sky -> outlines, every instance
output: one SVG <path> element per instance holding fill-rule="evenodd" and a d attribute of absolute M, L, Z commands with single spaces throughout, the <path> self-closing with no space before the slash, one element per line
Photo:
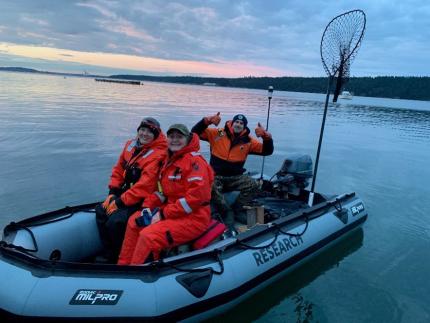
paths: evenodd
<path fill-rule="evenodd" d="M 49 71 L 108 75 L 120 73 L 154 75 L 184 75 L 226 77 L 261 76 L 325 76 L 320 55 L 320 43 L 325 27 L 336 16 L 352 9 L 362 9 L 366 14 L 366 29 L 362 44 L 351 66 L 351 76 L 378 76 L 385 75 L 408 76 L 430 76 L 430 1 L 394 0 L 370 0 L 354 1 L 332 0 L 209 0 L 205 1 L 189 0 L 176 1 L 158 0 L 63 0 L 1 0 L 0 5 L 0 66 L 17 66 Z"/>

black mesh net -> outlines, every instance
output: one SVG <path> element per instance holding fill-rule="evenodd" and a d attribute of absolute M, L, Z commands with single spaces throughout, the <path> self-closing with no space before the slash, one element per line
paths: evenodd
<path fill-rule="evenodd" d="M 347 81 L 350 75 L 350 66 L 359 48 L 364 34 L 366 22 L 366 16 L 362 10 L 353 10 L 340 15 L 334 18 L 327 26 L 323 34 L 320 47 L 321 57 L 325 71 L 331 77 L 337 77 L 333 101 L 335 102 L 343 86 Z"/>

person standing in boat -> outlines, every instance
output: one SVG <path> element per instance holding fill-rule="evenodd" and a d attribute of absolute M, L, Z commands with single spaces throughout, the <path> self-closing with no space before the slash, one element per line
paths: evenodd
<path fill-rule="evenodd" d="M 100 236 L 106 252 L 106 256 L 110 262 L 116 262 L 124 237 L 126 226 L 129 216 L 137 210 L 141 208 L 142 202 L 156 190 L 159 171 L 163 161 L 167 154 L 167 143 L 165 135 L 161 131 L 159 122 L 153 118 L 148 117 L 143 119 L 137 129 L 137 135 L 135 139 L 127 141 L 123 150 L 116 164 L 113 168 L 109 186 L 109 194 L 106 199 L 96 210 L 96 218 Z"/>
<path fill-rule="evenodd" d="M 192 128 L 192 132 L 198 134 L 201 139 L 209 142 L 211 151 L 210 164 L 213 168 L 216 174 L 214 184 L 212 190 L 212 202 L 218 212 L 222 215 L 224 222 L 229 228 L 231 233 L 235 235 L 234 223 L 235 219 L 244 222 L 239 216 L 242 212 L 244 206 L 250 203 L 258 188 L 256 181 L 252 179 L 249 175 L 245 174 L 244 165 L 249 154 L 267 156 L 272 154 L 274 149 L 272 137 L 270 133 L 264 130 L 259 122 L 255 130 L 256 137 L 262 137 L 262 142 L 250 135 L 250 130 L 247 126 L 248 122 L 246 117 L 242 114 L 235 115 L 232 120 L 227 121 L 223 128 L 208 128 L 211 124 L 218 126 L 221 120 L 219 111 L 216 115 L 205 117 Z M 230 207 L 226 201 L 223 194 L 226 191 L 241 191 L 233 207 Z"/>
<path fill-rule="evenodd" d="M 162 250 L 186 243 L 200 236 L 208 227 L 210 220 L 210 207 L 211 191 L 214 175 L 210 166 L 199 152 L 200 147 L 198 135 L 189 132 L 188 128 L 182 124 L 174 124 L 167 130 L 168 155 L 160 172 L 159 189 L 144 201 L 143 205 L 144 209 L 133 214 L 128 221 L 126 232 L 118 262 L 119 265 L 143 264 L 151 254 L 157 260 Z M 157 213 L 156 208 L 160 209 Z"/>

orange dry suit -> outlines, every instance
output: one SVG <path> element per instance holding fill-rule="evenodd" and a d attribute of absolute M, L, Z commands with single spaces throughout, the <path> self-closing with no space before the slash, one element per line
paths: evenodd
<path fill-rule="evenodd" d="M 114 201 L 115 205 L 118 209 L 108 216 L 104 208 L 96 207 L 96 219 L 101 240 L 104 247 L 105 255 L 110 261 L 116 262 L 120 251 L 123 240 L 127 222 L 129 215 L 134 213 L 141 205 L 144 199 L 151 194 L 156 189 L 159 171 L 164 160 L 167 155 L 167 142 L 164 134 L 160 133 L 156 139 L 147 145 L 138 145 L 136 140 L 128 140 L 122 152 L 116 165 L 114 166 L 109 186 L 110 190 L 109 194 L 114 194 L 116 197 Z"/>
<path fill-rule="evenodd" d="M 158 174 L 162 164 L 167 155 L 167 142 L 164 134 L 160 133 L 156 139 L 147 145 L 137 145 L 137 140 L 131 140 L 127 141 L 117 163 L 113 168 L 111 178 L 109 185 L 110 193 L 121 197 L 117 207 L 128 207 L 137 204 L 141 204 L 146 197 L 152 194 L 157 187 Z"/>
<path fill-rule="evenodd" d="M 204 118 L 193 127 L 191 131 L 199 135 L 200 139 L 209 142 L 211 153 L 210 164 L 213 168 L 216 175 L 225 176 L 232 176 L 244 174 L 245 169 L 243 167 L 249 154 L 267 156 L 272 154 L 274 149 L 272 138 L 264 139 L 262 143 L 257 139 L 251 136 L 248 126 L 239 134 L 234 134 L 232 127 L 232 121 L 226 121 L 224 128 L 208 128 Z"/>
<path fill-rule="evenodd" d="M 191 134 L 192 138 L 189 144 L 179 151 L 172 154 L 167 158 L 160 174 L 160 186 L 162 192 L 158 191 L 145 200 L 143 206 L 153 209 L 159 206 L 161 211 L 161 220 L 144 228 L 137 226 L 135 219 L 142 214 L 138 211 L 129 218 L 125 236 L 118 262 L 118 264 L 143 264 L 152 252 L 154 259 L 158 259 L 161 250 L 186 243 L 198 237 L 207 229 L 210 221 L 210 210 L 211 188 L 214 177 L 212 169 L 198 151 L 200 147 L 198 135 Z"/>

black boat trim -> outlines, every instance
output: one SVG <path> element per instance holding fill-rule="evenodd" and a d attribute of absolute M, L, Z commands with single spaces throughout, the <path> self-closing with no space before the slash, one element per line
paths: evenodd
<path fill-rule="evenodd" d="M 174 321 L 181 320 L 195 316 L 217 307 L 222 306 L 236 299 L 245 293 L 249 292 L 255 287 L 266 281 L 304 259 L 309 255 L 321 249 L 346 233 L 357 228 L 367 220 L 367 214 L 358 220 L 348 225 L 290 258 L 279 264 L 271 268 L 238 287 L 222 294 L 217 295 L 213 297 L 170 312 L 162 315 L 150 317 L 128 317 L 100 318 L 88 317 L 82 318 L 76 317 L 72 318 L 56 317 L 33 317 L 17 315 L 4 310 L 0 308 L 0 317 L 4 317 L 13 318 L 22 321 L 30 320 L 32 321 L 37 320 L 45 322 L 48 321 L 53 321 L 57 322 L 62 321 L 118 321 L 122 320 L 133 321 Z"/>
<path fill-rule="evenodd" d="M 204 300 L 155 318 L 163 320 L 168 320 L 172 319 L 179 320 L 194 316 L 216 307 L 223 305 L 232 301 L 279 273 L 296 264 L 311 254 L 317 251 L 340 237 L 347 232 L 356 228 L 366 221 L 367 214 L 360 219 L 356 221 L 309 247 L 299 253 L 279 264 L 271 268 L 238 287 L 234 289 L 206 300 Z"/>

